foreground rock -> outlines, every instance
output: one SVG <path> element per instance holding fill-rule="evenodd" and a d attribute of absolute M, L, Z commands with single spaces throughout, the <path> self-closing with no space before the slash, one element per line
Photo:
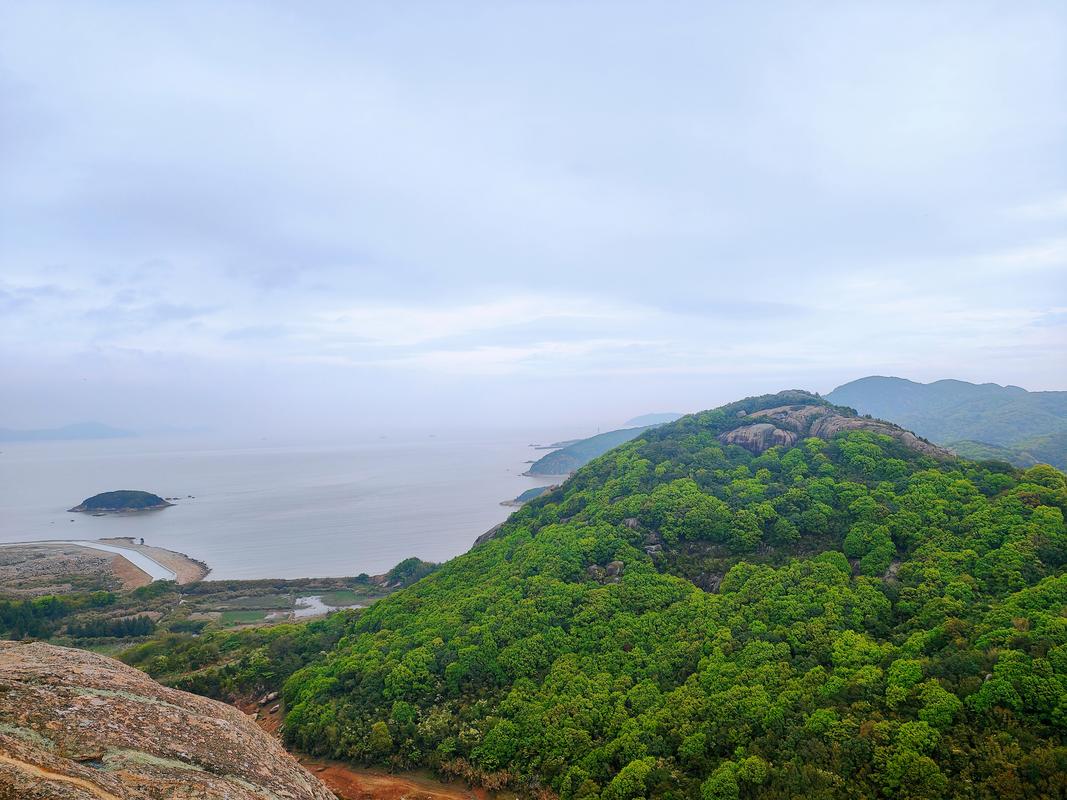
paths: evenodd
<path fill-rule="evenodd" d="M 80 504 L 70 509 L 69 512 L 104 513 L 121 513 L 152 510 L 164 508 L 173 505 L 160 496 L 148 492 L 133 490 L 118 490 L 95 495 L 85 500 Z"/>
<path fill-rule="evenodd" d="M 101 655 L 38 643 L 0 642 L 0 800 L 154 800 L 158 799 L 249 800 L 333 800 L 333 795 L 251 720 L 236 709 L 214 701 L 160 686 L 141 672 Z"/>

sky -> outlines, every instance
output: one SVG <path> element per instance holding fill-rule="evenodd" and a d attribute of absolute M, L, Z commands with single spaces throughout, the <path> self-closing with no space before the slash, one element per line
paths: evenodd
<path fill-rule="evenodd" d="M 695 411 L 756 393 L 796 387 L 822 392 L 869 374 L 1016 384 L 1034 390 L 1067 388 L 1067 5 L 1060 2 L 424 2 L 0 2 L 0 427 L 40 427 L 90 419 L 145 430 L 169 426 L 327 433 L 404 427 L 609 426 L 646 411 Z"/>

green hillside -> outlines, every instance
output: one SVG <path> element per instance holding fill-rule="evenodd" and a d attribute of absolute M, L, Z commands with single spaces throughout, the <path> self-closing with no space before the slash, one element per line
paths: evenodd
<path fill-rule="evenodd" d="M 530 467 L 527 474 L 534 475 L 565 475 L 571 473 L 617 446 L 635 438 L 648 429 L 648 426 L 611 431 L 577 441 L 557 450 L 552 451 L 535 462 Z"/>
<path fill-rule="evenodd" d="M 1006 459 L 1019 466 L 1042 462 L 1067 470 L 1067 392 L 1029 392 L 1018 387 L 993 384 L 975 384 L 954 380 L 944 380 L 923 384 L 895 377 L 868 377 L 843 385 L 826 396 L 828 400 L 898 424 L 932 440 L 951 447 L 966 457 L 986 456 Z"/>
<path fill-rule="evenodd" d="M 313 753 L 395 767 L 416 765 L 541 797 L 586 798 L 1053 798 L 1067 793 L 1067 540 L 1065 475 L 1043 465 L 1024 472 L 1003 465 L 962 462 L 896 428 L 856 417 L 806 393 L 790 392 L 743 401 L 650 430 L 589 464 L 562 486 L 518 510 L 492 539 L 367 610 L 321 660 L 296 672 L 284 686 L 287 742 Z"/>

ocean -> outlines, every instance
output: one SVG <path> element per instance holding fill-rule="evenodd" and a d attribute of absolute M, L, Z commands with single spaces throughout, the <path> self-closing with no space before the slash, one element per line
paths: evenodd
<path fill-rule="evenodd" d="M 566 432 L 513 432 L 489 435 L 451 434 L 379 438 L 328 445 L 239 444 L 226 446 L 170 437 L 60 442 L 0 444 L 0 541 L 79 540 L 118 536 L 143 537 L 146 544 L 182 552 L 211 566 L 210 579 L 285 578 L 379 574 L 410 555 L 438 563 L 467 551 L 479 535 L 506 518 L 513 509 L 499 505 L 529 488 L 550 483 L 552 479 L 523 477 L 528 461 L 545 454 L 528 445 L 565 437 Z M 173 507 L 141 514 L 99 517 L 65 512 L 93 494 L 116 489 L 138 489 L 177 499 Z"/>

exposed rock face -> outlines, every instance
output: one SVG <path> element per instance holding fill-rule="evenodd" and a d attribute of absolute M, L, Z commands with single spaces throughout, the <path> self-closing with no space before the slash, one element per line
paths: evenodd
<path fill-rule="evenodd" d="M 499 534 L 505 523 L 499 523 L 484 533 L 477 537 L 473 546 L 476 547 L 495 538 Z"/>
<path fill-rule="evenodd" d="M 748 415 L 749 419 L 769 420 L 742 426 L 719 436 L 724 443 L 740 445 L 755 453 L 760 453 L 775 445 L 791 446 L 800 439 L 814 437 L 829 439 L 840 433 L 852 430 L 863 430 L 892 437 L 906 446 L 923 454 L 938 459 L 950 459 L 954 456 L 947 450 L 920 439 L 912 433 L 892 424 L 868 418 L 845 416 L 831 408 L 821 405 L 786 405 L 754 412 Z"/>
<path fill-rule="evenodd" d="M 208 699 L 163 687 L 137 670 L 98 654 L 37 643 L 0 642 L 0 800 L 273 800 L 335 800 L 333 795 L 251 720 L 236 709 Z"/>
<path fill-rule="evenodd" d="M 781 429 L 770 423 L 758 423 L 737 428 L 721 435 L 720 440 L 725 443 L 739 445 L 755 453 L 761 453 L 773 446 L 783 446 L 788 447 L 794 445 L 797 440 L 796 434 L 791 431 Z"/>

